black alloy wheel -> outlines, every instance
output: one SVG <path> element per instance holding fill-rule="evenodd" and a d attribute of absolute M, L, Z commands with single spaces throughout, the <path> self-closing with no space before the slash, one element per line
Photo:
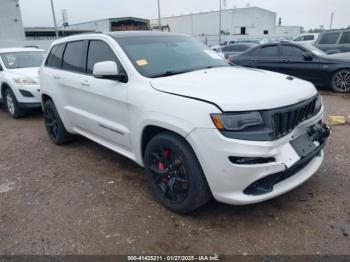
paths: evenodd
<path fill-rule="evenodd" d="M 47 131 L 50 138 L 53 143 L 57 145 L 62 145 L 72 141 L 74 139 L 74 135 L 70 134 L 65 128 L 62 122 L 55 106 L 55 105 L 52 100 L 49 100 L 44 103 L 44 120 Z"/>
<path fill-rule="evenodd" d="M 144 159 L 144 163 L 148 179 L 149 185 L 153 194 L 158 201 L 171 210 L 177 213 L 188 213 L 193 211 L 208 202 L 211 197 L 211 193 L 205 177 L 199 162 L 193 150 L 186 140 L 178 135 L 170 132 L 165 132 L 157 135 L 151 139 L 146 148 Z"/>

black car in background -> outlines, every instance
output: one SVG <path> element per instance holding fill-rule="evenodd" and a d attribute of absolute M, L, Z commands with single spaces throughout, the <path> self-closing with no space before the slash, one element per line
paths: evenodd
<path fill-rule="evenodd" d="M 334 56 L 332 55 L 328 55 L 310 44 L 298 44 L 285 41 L 281 41 L 283 42 L 265 44 L 253 48 L 237 56 L 230 56 L 229 59 L 231 63 L 247 67 L 258 68 L 283 73 L 309 81 L 313 83 L 317 86 L 323 86 L 330 87 L 337 92 L 350 92 L 350 60 L 346 54 Z"/>
<path fill-rule="evenodd" d="M 241 43 L 236 43 L 224 46 L 216 50 L 218 53 L 222 53 L 227 60 L 231 55 L 237 55 L 242 53 L 253 47 L 257 46 L 258 44 L 250 42 L 243 42 Z"/>

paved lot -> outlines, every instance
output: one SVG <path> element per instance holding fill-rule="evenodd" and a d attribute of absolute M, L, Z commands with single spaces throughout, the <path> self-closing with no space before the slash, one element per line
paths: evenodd
<path fill-rule="evenodd" d="M 335 127 L 326 149 L 326 159 L 322 167 L 316 175 L 301 187 L 277 199 L 251 206 L 237 207 L 222 204 L 212 201 L 202 209 L 190 215 L 182 216 L 176 215 L 168 211 L 154 201 L 148 190 L 142 169 L 128 159 L 83 138 L 67 146 L 57 147 L 50 143 L 39 112 L 22 120 L 11 120 L 2 108 L 0 112 L 0 254 L 187 254 L 191 253 L 248 254 L 350 254 L 350 126 Z M 327 114 L 350 114 L 350 94 L 346 96 L 324 93 Z"/>

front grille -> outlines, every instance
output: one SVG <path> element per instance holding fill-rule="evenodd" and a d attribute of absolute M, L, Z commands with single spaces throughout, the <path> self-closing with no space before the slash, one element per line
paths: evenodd
<path fill-rule="evenodd" d="M 272 117 L 273 125 L 274 126 L 275 138 L 279 138 L 291 132 L 297 126 L 302 122 L 310 118 L 315 115 L 315 107 L 317 98 L 312 99 L 312 100 L 302 104 L 298 106 L 294 106 L 291 108 L 286 108 L 282 110 L 284 111 L 274 113 Z"/>
<path fill-rule="evenodd" d="M 234 139 L 254 141 L 273 141 L 287 135 L 295 129 L 300 123 L 313 117 L 319 113 L 322 108 L 322 104 L 321 97 L 317 94 L 315 96 L 296 104 L 278 108 L 263 110 L 259 111 L 264 121 L 264 125 L 254 126 L 250 126 L 242 130 L 236 131 L 222 130 L 220 131 L 225 137 Z M 227 113 L 238 113 L 236 112 L 224 112 Z"/>

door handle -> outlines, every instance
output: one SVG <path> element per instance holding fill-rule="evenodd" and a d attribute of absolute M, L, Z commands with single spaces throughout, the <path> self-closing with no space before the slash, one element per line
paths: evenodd
<path fill-rule="evenodd" d="M 289 62 L 289 60 L 287 59 L 281 59 L 281 62 Z"/>
<path fill-rule="evenodd" d="M 88 80 L 82 80 L 81 83 L 81 85 L 86 87 L 90 86 L 90 84 Z"/>
<path fill-rule="evenodd" d="M 256 62 L 256 59 L 251 59 L 252 62 Z"/>
<path fill-rule="evenodd" d="M 52 77 L 57 80 L 60 79 L 60 75 L 56 74 Z"/>

